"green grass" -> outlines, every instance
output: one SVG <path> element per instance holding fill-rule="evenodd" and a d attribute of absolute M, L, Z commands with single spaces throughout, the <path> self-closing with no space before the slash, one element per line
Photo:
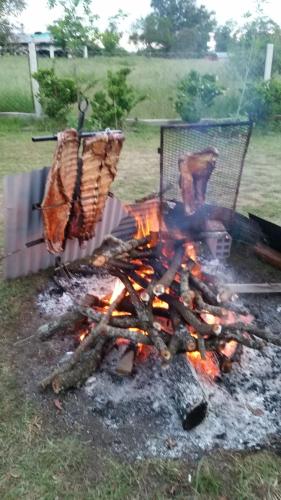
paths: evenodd
<path fill-rule="evenodd" d="M 0 57 L 0 112 L 27 112 L 25 113 L 33 112 L 33 102 L 31 90 L 31 86 L 29 72 L 28 56 L 16 56 L 6 55 Z"/>
<path fill-rule="evenodd" d="M 259 131 L 255 131 L 252 138 L 245 164 L 238 203 L 238 209 L 244 213 L 250 211 L 281 225 L 281 170 L 280 166 L 281 150 L 281 143 L 278 132 L 263 134 Z M 124 201 L 132 201 L 137 198 L 159 189 L 159 157 L 157 150 L 160 144 L 159 127 L 153 127 L 137 126 L 126 129 L 126 140 L 122 154 L 117 178 L 114 184 L 114 192 Z M 6 174 L 26 171 L 50 164 L 54 148 L 54 143 L 31 143 L 31 136 L 45 134 L 56 131 L 48 128 L 49 124 L 11 119 L 1 119 L 0 124 L 0 179 Z"/>
<path fill-rule="evenodd" d="M 100 56 L 91 58 L 87 60 L 58 58 L 51 60 L 47 58 L 39 57 L 39 68 L 48 68 L 54 64 L 58 75 L 69 76 L 78 80 L 84 88 L 97 79 L 99 83 L 95 88 L 102 88 L 108 69 L 115 70 L 125 66 L 131 67 L 131 73 L 129 80 L 141 94 L 147 96 L 146 100 L 138 104 L 131 114 L 140 118 L 172 118 L 177 117 L 171 99 L 175 98 L 176 81 L 193 68 L 201 72 L 209 72 L 218 74 L 225 84 L 228 78 L 224 62 L 219 61 L 176 59 L 150 58 L 132 55 L 125 57 L 108 57 Z M 0 111 L 32 111 L 32 105 L 26 56 L 2 56 L 0 60 Z M 88 94 L 93 95 L 92 89 Z"/>

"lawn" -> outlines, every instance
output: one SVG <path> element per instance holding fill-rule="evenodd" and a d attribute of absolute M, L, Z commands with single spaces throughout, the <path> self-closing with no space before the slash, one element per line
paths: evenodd
<path fill-rule="evenodd" d="M 102 88 L 108 69 L 115 70 L 125 67 L 131 68 L 129 80 L 136 88 L 140 94 L 146 96 L 146 100 L 138 104 L 132 112 L 132 117 L 147 118 L 176 118 L 172 100 L 175 96 L 176 82 L 192 69 L 202 72 L 211 72 L 219 75 L 223 83 L 227 82 L 229 75 L 224 62 L 192 59 L 173 59 L 153 58 L 131 55 L 122 57 L 106 57 L 102 56 L 92 57 L 87 60 L 83 59 L 73 59 L 57 58 L 53 60 L 41 56 L 37 59 L 39 68 L 48 68 L 54 66 L 58 75 L 71 77 L 78 80 L 84 89 L 95 80 L 99 82 L 94 88 Z M 0 61 L 0 111 L 18 111 L 28 112 L 32 111 L 32 104 L 27 56 L 1 56 Z M 87 95 L 93 95 L 93 89 L 85 91 Z"/>
<path fill-rule="evenodd" d="M 27 401 L 22 390 L 17 362 L 20 350 L 24 348 L 28 354 L 28 344 L 14 344 L 33 333 L 36 325 L 34 299 L 39 288 L 46 283 L 47 272 L 31 277 L 0 283 L 0 314 L 1 318 L 0 357 L 1 384 L 0 389 L 0 498 L 5 500 L 22 499 L 30 500 L 77 499 L 135 499 L 184 499 L 188 498 L 245 500 L 258 498 L 267 499 L 279 499 L 281 489 L 281 458 L 272 453 L 264 452 L 248 454 L 215 453 L 196 463 L 189 464 L 185 461 L 140 461 L 132 464 L 122 463 L 107 455 L 88 441 L 83 442 L 74 434 L 69 435 L 63 427 L 55 408 L 47 409 L 46 405 Z M 281 171 L 279 167 L 281 148 L 278 134 L 265 135 L 255 132 L 248 155 L 239 200 L 239 208 L 245 211 L 250 210 L 281 224 Z M 126 132 L 126 142 L 114 191 L 123 200 L 131 200 L 157 189 L 159 181 L 159 161 L 157 150 L 159 143 L 159 129 L 150 127 L 131 127 Z M 0 176 L 50 164 L 54 143 L 33 144 L 29 137 L 51 132 L 48 126 L 41 123 L 2 119 L 0 123 Z"/>

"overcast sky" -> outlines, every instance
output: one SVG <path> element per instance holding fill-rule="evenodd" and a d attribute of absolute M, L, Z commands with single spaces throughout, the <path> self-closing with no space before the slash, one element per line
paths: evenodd
<path fill-rule="evenodd" d="M 107 18 L 115 14 L 120 9 L 129 14 L 129 16 L 125 23 L 123 29 L 128 30 L 135 19 L 145 15 L 150 11 L 150 0 L 140 0 L 136 1 L 130 0 L 118 0 L 118 4 L 113 0 L 93 0 L 93 11 L 101 17 L 99 24 L 102 29 L 105 26 Z M 60 13 L 60 9 L 55 9 L 51 10 L 46 7 L 47 0 L 26 0 L 27 7 L 18 20 L 23 23 L 25 31 L 29 33 L 46 30 L 48 24 L 59 17 Z M 214 10 L 219 23 L 222 23 L 228 19 L 233 18 L 239 22 L 246 11 L 254 11 L 255 0 L 203 0 L 196 2 L 204 5 L 210 10 Z M 268 0 L 265 9 L 265 14 L 272 18 L 277 22 L 281 24 L 281 0 Z"/>

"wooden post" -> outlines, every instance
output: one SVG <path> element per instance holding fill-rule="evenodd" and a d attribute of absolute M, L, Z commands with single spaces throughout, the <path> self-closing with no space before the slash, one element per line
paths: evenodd
<path fill-rule="evenodd" d="M 88 47 L 86 46 L 84 46 L 83 51 L 83 57 L 86 59 L 88 59 Z"/>
<path fill-rule="evenodd" d="M 35 113 L 37 117 L 41 117 L 42 115 L 42 110 L 41 105 L 38 98 L 39 90 L 39 85 L 37 81 L 32 77 L 33 73 L 37 72 L 38 67 L 37 64 L 37 59 L 36 48 L 34 42 L 30 42 L 29 44 L 28 42 L 29 56 L 29 65 L 31 81 L 31 86 L 34 104 Z"/>
<path fill-rule="evenodd" d="M 274 44 L 268 43 L 267 45 L 266 54 L 265 67 L 264 76 L 264 80 L 267 81 L 271 79 L 272 67 L 273 60 Z"/>

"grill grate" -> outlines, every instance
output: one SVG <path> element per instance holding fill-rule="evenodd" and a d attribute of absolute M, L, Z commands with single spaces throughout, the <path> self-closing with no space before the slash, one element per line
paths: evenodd
<path fill-rule="evenodd" d="M 161 127 L 160 168 L 160 197 L 162 204 L 166 201 L 182 201 L 181 193 L 179 187 L 178 157 L 187 152 L 196 152 L 210 146 L 216 147 L 219 152 L 219 157 L 207 187 L 206 202 L 209 205 L 230 209 L 230 213 L 235 210 L 245 156 L 247 151 L 252 129 L 252 122 L 225 122 L 169 125 Z"/>

